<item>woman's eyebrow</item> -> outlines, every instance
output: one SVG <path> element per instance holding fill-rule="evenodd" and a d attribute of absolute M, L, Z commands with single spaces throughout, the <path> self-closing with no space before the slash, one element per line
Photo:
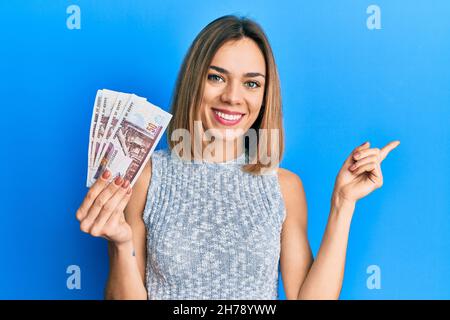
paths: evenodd
<path fill-rule="evenodd" d="M 210 68 L 217 71 L 227 75 L 231 73 L 227 70 L 223 68 L 217 66 L 211 65 Z M 258 72 L 249 72 L 244 74 L 245 77 L 255 77 L 260 76 L 264 78 L 266 77 L 262 74 Z"/>

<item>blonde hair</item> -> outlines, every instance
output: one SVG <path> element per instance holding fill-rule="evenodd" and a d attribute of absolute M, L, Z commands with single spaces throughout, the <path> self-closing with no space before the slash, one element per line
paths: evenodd
<path fill-rule="evenodd" d="M 247 18 L 240 18 L 232 15 L 228 15 L 219 18 L 208 24 L 197 36 L 191 45 L 185 57 L 178 76 L 171 105 L 171 111 L 173 117 L 168 127 L 168 132 L 167 136 L 170 149 L 174 148 L 176 143 L 170 139 L 175 129 L 187 129 L 192 136 L 194 132 L 194 124 L 195 116 L 201 103 L 206 76 L 211 62 L 215 54 L 222 45 L 229 41 L 245 38 L 251 39 L 257 44 L 264 56 L 266 65 L 266 81 L 263 102 L 259 115 L 251 128 L 256 130 L 257 136 L 257 149 L 265 151 L 268 156 L 277 151 L 279 161 L 284 151 L 284 131 L 282 125 L 282 108 L 280 82 L 272 50 L 264 31 L 257 23 Z M 254 174 L 261 174 L 262 169 L 274 167 L 272 165 L 263 164 L 255 154 L 250 154 L 250 158 L 257 160 L 243 166 L 243 171 Z M 278 141 L 261 141 L 259 133 L 261 128 L 269 130 L 278 129 Z M 274 165 L 278 166 L 279 162 Z"/>

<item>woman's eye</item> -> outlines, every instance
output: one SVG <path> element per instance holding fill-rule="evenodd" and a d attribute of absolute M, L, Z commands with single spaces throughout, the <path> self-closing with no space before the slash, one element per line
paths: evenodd
<path fill-rule="evenodd" d="M 249 81 L 247 82 L 246 83 L 246 84 L 248 87 L 252 89 L 260 87 L 260 84 L 257 82 L 253 81 Z"/>
<path fill-rule="evenodd" d="M 215 74 L 209 74 L 208 77 L 209 80 L 217 82 L 224 80 L 219 76 Z"/>

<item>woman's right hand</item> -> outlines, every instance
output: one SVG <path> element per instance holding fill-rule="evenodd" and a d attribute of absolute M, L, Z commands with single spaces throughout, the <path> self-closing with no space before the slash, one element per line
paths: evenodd
<path fill-rule="evenodd" d="M 132 190 L 128 180 L 123 180 L 120 176 L 108 183 L 111 172 L 106 170 L 91 187 L 76 213 L 76 217 L 80 222 L 80 229 L 84 232 L 96 237 L 102 237 L 112 242 L 116 245 L 120 245 L 132 241 L 132 230 L 130 226 L 126 221 L 124 215 L 124 210 L 131 196 Z"/>

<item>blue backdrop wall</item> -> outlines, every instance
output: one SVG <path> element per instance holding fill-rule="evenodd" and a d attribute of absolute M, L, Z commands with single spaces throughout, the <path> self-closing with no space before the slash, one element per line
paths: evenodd
<path fill-rule="evenodd" d="M 81 233 L 75 212 L 86 192 L 87 147 L 91 113 L 96 90 L 102 88 L 135 93 L 164 108 L 168 108 L 176 76 L 186 50 L 198 32 L 213 19 L 226 14 L 245 15 L 258 21 L 266 31 L 273 47 L 281 78 L 286 136 L 286 151 L 282 166 L 298 174 L 303 181 L 308 201 L 308 228 L 311 247 L 317 253 L 327 220 L 334 179 L 344 160 L 354 147 L 367 140 L 375 147 L 381 147 L 393 139 L 402 143 L 382 164 L 385 186 L 358 202 L 350 233 L 345 276 L 341 299 L 365 299 L 450 298 L 450 184 L 449 180 L 450 58 L 450 1 L 424 1 L 346 0 L 334 1 L 176 1 L 0 1 L 0 86 L 4 137 L 1 141 L 2 150 L 1 211 L 0 236 L 2 247 L 0 270 L 0 299 L 102 299 L 108 268 L 106 240 Z M 78 266 L 81 273 L 81 289 L 68 289 L 67 280 L 71 275 L 71 266 Z M 76 5 L 81 13 L 75 21 L 71 5 Z M 371 284 L 375 275 L 380 285 L 374 288 Z M 285 298 L 280 282 L 280 297 Z"/>

